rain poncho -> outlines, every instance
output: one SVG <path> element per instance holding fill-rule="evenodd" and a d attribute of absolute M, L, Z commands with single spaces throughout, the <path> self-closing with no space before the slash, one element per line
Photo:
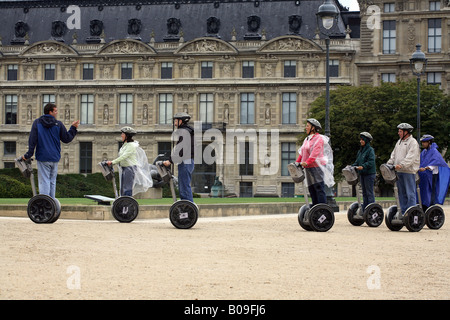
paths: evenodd
<path fill-rule="evenodd" d="M 140 147 L 138 141 L 131 142 L 125 143 L 122 147 L 119 152 L 119 157 L 113 161 L 119 164 L 119 176 L 121 180 L 122 174 L 122 170 L 121 166 L 132 166 L 134 169 L 134 181 L 132 194 L 133 196 L 137 194 L 142 192 L 146 192 L 149 188 L 153 186 L 153 181 L 151 177 L 150 166 L 146 155 L 144 150 Z M 123 156 L 128 154 L 128 157 L 123 157 Z M 123 160 L 116 161 L 121 158 Z M 125 149 L 124 147 L 127 145 Z"/>
<path fill-rule="evenodd" d="M 332 150 L 329 144 L 329 137 L 315 133 L 314 135 L 310 135 L 306 138 L 298 151 L 299 155 L 297 162 L 306 162 L 307 164 L 305 172 L 307 184 L 309 186 L 313 184 L 323 182 L 330 188 L 335 184 L 333 174 L 334 173 L 333 156 Z M 310 168 L 318 168 L 318 170 L 307 170 Z"/>
<path fill-rule="evenodd" d="M 450 182 L 450 168 L 437 149 L 438 149 L 437 143 L 432 143 L 430 147 L 422 151 L 420 155 L 420 167 L 424 168 L 428 166 L 433 166 L 438 167 L 438 178 L 436 182 L 436 186 L 434 204 L 443 204 Z M 433 173 L 429 169 L 419 173 L 420 180 L 419 185 L 422 204 L 425 206 L 430 206 L 431 202 L 432 186 Z"/>

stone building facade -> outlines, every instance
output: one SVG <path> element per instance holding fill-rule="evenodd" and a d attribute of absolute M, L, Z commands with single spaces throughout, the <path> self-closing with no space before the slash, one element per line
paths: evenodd
<path fill-rule="evenodd" d="M 0 32 L 0 98 L 1 104 L 0 167 L 13 167 L 15 158 L 25 153 L 30 129 L 34 119 L 40 116 L 46 103 L 53 102 L 58 106 L 60 120 L 67 126 L 80 118 L 79 133 L 71 144 L 62 145 L 59 173 L 90 173 L 99 171 L 97 164 L 100 160 L 116 158 L 120 144 L 120 128 L 128 124 L 138 131 L 137 139 L 151 162 L 156 155 L 171 151 L 172 115 L 182 111 L 190 113 L 197 132 L 197 149 L 201 155 L 221 156 L 222 161 L 209 162 L 204 156 L 197 159 L 193 180 L 194 192 L 208 194 L 216 176 L 222 181 L 228 192 L 241 196 L 268 195 L 291 196 L 297 192 L 286 170 L 286 164 L 296 160 L 299 134 L 303 133 L 310 104 L 325 90 L 325 42 L 322 28 L 318 29 L 315 13 L 323 1 L 188 1 L 93 1 L 73 1 L 70 7 L 66 1 L 0 1 L 0 13 L 4 19 Z M 388 56 L 379 53 L 382 31 L 364 28 L 369 1 L 360 1 L 363 14 L 347 11 L 338 3 L 340 14 L 330 33 L 330 89 L 339 85 L 378 84 L 383 69 L 408 78 L 410 41 L 398 35 L 398 52 Z M 442 16 L 442 52 L 431 55 L 429 66 L 441 72 L 442 85 L 448 92 L 448 19 L 443 13 L 448 7 L 442 0 L 440 11 L 433 13 Z M 412 18 L 420 8 L 408 5 L 418 1 L 395 1 L 403 10 L 395 19 L 409 26 L 410 19 L 418 26 L 426 23 L 425 14 Z M 385 1 L 371 1 L 381 7 Z M 371 37 L 373 44 L 366 42 L 364 37 Z M 394 14 L 381 14 L 381 20 Z"/>

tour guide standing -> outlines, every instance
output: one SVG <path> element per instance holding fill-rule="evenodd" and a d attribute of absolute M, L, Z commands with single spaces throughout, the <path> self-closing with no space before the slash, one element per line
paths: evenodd
<path fill-rule="evenodd" d="M 420 159 L 420 148 L 418 143 L 412 136 L 413 127 L 407 123 L 402 123 L 397 126 L 398 130 L 398 134 L 400 138 L 396 144 L 387 163 L 390 165 L 394 165 L 397 172 L 398 179 L 397 184 L 399 200 L 402 216 L 408 208 L 417 205 L 416 192 L 416 187 L 415 176 L 419 169 Z"/>
<path fill-rule="evenodd" d="M 193 202 L 193 196 L 191 186 L 191 179 L 194 168 L 194 129 L 187 124 L 190 119 L 190 115 L 184 112 L 181 112 L 174 115 L 173 119 L 175 127 L 178 127 L 174 134 L 178 136 L 178 139 L 176 145 L 172 151 L 170 159 L 163 162 L 164 166 L 169 166 L 172 164 L 178 164 L 178 181 L 181 200 L 188 200 Z"/>
<path fill-rule="evenodd" d="M 58 112 L 57 105 L 49 103 L 44 106 L 44 114 L 33 122 L 29 138 L 28 147 L 28 151 L 22 158 L 25 160 L 31 158 L 36 148 L 35 156 L 37 161 L 39 193 L 50 196 L 55 199 L 56 181 L 59 160 L 61 157 L 61 149 L 60 140 L 64 143 L 70 143 L 74 138 L 77 133 L 77 129 L 79 124 L 79 120 L 73 122 L 69 130 L 66 129 L 62 122 L 56 119 Z"/>

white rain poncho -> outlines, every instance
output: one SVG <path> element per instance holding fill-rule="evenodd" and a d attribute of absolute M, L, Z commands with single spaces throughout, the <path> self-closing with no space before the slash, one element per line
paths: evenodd
<path fill-rule="evenodd" d="M 151 171 L 145 151 L 140 147 L 138 141 L 128 142 L 135 145 L 136 155 L 136 163 L 137 164 L 133 165 L 134 169 L 134 180 L 132 194 L 133 196 L 139 193 L 146 192 L 149 188 L 153 186 L 153 181 L 151 177 Z M 119 164 L 119 178 L 121 181 L 122 173 L 122 169 Z"/>
<path fill-rule="evenodd" d="M 333 158 L 333 153 L 327 136 L 321 135 L 316 133 L 307 137 L 298 151 L 300 155 L 299 160 L 307 163 L 305 172 L 307 184 L 309 186 L 313 184 L 323 182 L 330 188 L 335 184 L 333 175 L 334 171 Z"/>

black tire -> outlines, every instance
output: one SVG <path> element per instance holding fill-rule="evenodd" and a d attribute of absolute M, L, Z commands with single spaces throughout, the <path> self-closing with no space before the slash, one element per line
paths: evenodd
<path fill-rule="evenodd" d="M 317 204 L 310 209 L 309 214 L 309 221 L 311 228 L 315 231 L 321 232 L 325 232 L 331 229 L 334 224 L 335 218 L 333 209 L 329 205 L 325 204 Z"/>
<path fill-rule="evenodd" d="M 384 217 L 384 213 L 382 208 L 380 204 L 374 203 L 370 203 L 372 204 L 367 205 L 365 209 L 363 214 L 366 224 L 370 227 L 377 227 L 381 225 L 383 221 Z"/>
<path fill-rule="evenodd" d="M 307 205 L 305 204 L 299 209 L 298 220 L 299 223 L 302 228 L 307 231 L 313 231 L 313 230 L 310 225 L 305 223 L 305 216 L 310 209 L 311 205 Z"/>
<path fill-rule="evenodd" d="M 415 206 L 414 206 L 407 209 L 403 217 L 403 221 L 405 226 L 411 232 L 417 232 L 421 230 L 424 226 L 425 224 L 425 215 L 422 209 L 419 205 Z"/>
<path fill-rule="evenodd" d="M 28 215 L 31 220 L 36 223 L 51 223 L 57 211 L 58 211 L 57 204 L 53 198 L 47 195 L 41 194 L 37 194 L 39 195 L 34 196 L 28 201 L 27 212 Z"/>
<path fill-rule="evenodd" d="M 169 217 L 171 222 L 176 228 L 181 229 L 188 229 L 193 227 L 196 223 L 198 219 L 199 210 L 196 204 L 188 200 L 179 200 L 174 203 L 171 207 L 169 213 Z"/>
<path fill-rule="evenodd" d="M 440 206 L 436 205 L 433 205 L 428 208 L 425 213 L 426 223 L 427 227 L 431 229 L 439 229 L 444 225 L 445 219 L 445 215 L 443 210 Z"/>
<path fill-rule="evenodd" d="M 355 217 L 357 214 L 357 212 L 360 207 L 359 203 L 355 202 L 351 204 L 347 212 L 347 217 L 349 222 L 354 226 L 361 226 L 364 222 L 364 220 L 360 219 L 355 219 Z"/>
<path fill-rule="evenodd" d="M 392 220 L 393 220 L 397 212 L 397 206 L 395 205 L 388 208 L 388 211 L 385 217 L 385 222 L 387 227 L 392 231 L 400 231 L 403 227 L 403 225 L 392 224 Z"/>
<path fill-rule="evenodd" d="M 130 196 L 121 196 L 114 201 L 112 207 L 111 211 L 113 216 L 116 220 L 120 222 L 127 223 L 132 222 L 138 215 L 139 211 L 139 207 L 138 203 L 135 199 Z"/>
<path fill-rule="evenodd" d="M 56 210 L 54 216 L 48 223 L 53 223 L 55 222 L 59 219 L 61 211 L 61 205 L 58 199 L 54 198 L 56 199 L 52 199 L 55 201 L 56 205 Z"/>

